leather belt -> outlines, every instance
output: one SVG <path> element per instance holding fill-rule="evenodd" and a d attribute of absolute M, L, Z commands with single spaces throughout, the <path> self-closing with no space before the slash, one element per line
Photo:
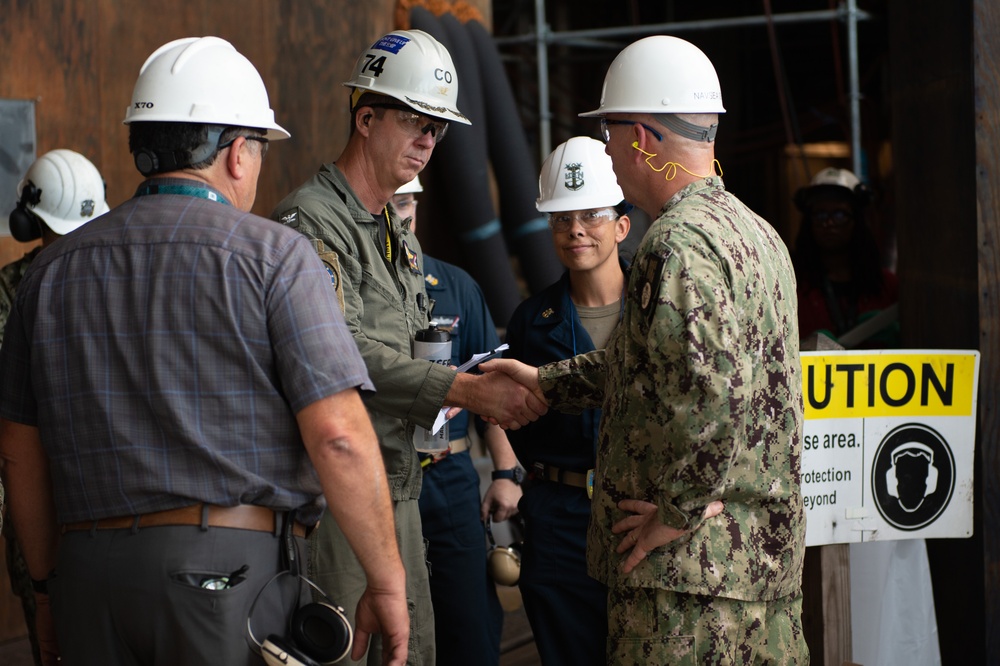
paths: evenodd
<path fill-rule="evenodd" d="M 471 441 L 469 435 L 449 441 L 449 448 L 439 453 L 429 454 L 421 460 L 421 467 L 425 468 L 444 459 L 449 455 L 463 452 L 471 448 Z"/>
<path fill-rule="evenodd" d="M 588 489 L 588 479 L 589 473 L 577 472 L 563 469 L 542 463 L 537 462 L 532 464 L 529 476 L 530 479 L 548 481 L 585 489 Z"/>
<path fill-rule="evenodd" d="M 233 507 L 199 504 L 195 504 L 180 508 L 143 514 L 124 516 L 63 524 L 61 528 L 61 532 L 119 529 L 134 529 L 163 526 L 181 526 L 222 527 L 267 532 L 280 534 L 282 521 L 286 513 L 255 505 L 238 505 Z M 292 532 L 296 536 L 305 537 L 309 531 L 306 525 L 296 522 L 293 526 Z"/>

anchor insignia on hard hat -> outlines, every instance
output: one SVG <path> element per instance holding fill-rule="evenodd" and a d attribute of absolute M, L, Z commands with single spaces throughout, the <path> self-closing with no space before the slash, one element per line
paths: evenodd
<path fill-rule="evenodd" d="M 576 191 L 580 189 L 585 185 L 584 176 L 581 163 L 571 163 L 565 165 L 564 181 L 566 188 L 572 191 Z"/>

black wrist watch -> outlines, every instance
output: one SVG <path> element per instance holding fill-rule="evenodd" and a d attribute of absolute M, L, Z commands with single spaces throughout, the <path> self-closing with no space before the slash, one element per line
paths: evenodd
<path fill-rule="evenodd" d="M 520 485 L 524 481 L 525 475 L 524 469 L 518 466 L 510 469 L 502 470 L 494 470 L 492 473 L 492 480 L 506 479 L 513 481 L 516 485 Z"/>

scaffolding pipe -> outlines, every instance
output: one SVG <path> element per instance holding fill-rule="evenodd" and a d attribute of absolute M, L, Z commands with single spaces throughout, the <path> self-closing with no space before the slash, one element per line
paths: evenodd
<path fill-rule="evenodd" d="M 852 170 L 861 180 L 867 180 L 867 174 L 862 172 L 860 101 L 860 89 L 859 74 L 857 24 L 858 12 L 856 0 L 847 0 L 847 21 L 850 95 L 849 101 L 850 111 L 851 137 Z"/>
<path fill-rule="evenodd" d="M 586 39 L 598 39 L 659 33 L 666 34 L 722 28 L 729 28 L 767 25 L 767 16 L 748 16 L 734 18 L 652 24 L 559 32 L 537 30 L 532 34 L 494 38 L 498 46 L 527 43 L 543 38 L 550 44 Z M 848 12 L 841 8 L 833 10 L 822 10 L 803 12 L 792 12 L 772 15 L 775 24 L 782 24 L 839 20 L 843 21 Z M 851 2 L 856 20 L 871 20 L 874 16 L 869 12 L 857 9 L 856 2 Z M 544 0 L 536 0 L 536 20 L 539 24 L 544 23 Z M 609 48 L 619 48 L 616 44 L 606 43 Z"/>
<path fill-rule="evenodd" d="M 519 44 L 534 41 L 536 45 L 539 92 L 539 138 L 540 162 L 544 161 L 551 150 L 551 111 L 549 102 L 548 45 L 562 43 L 591 48 L 620 48 L 616 44 L 598 41 L 607 38 L 653 34 L 669 34 L 682 32 L 767 25 L 769 16 L 753 16 L 571 31 L 553 32 L 545 21 L 545 0 L 535 0 L 535 34 L 495 38 L 496 45 Z M 852 170 L 862 179 L 860 104 L 860 87 L 858 69 L 857 25 L 860 20 L 873 20 L 872 14 L 857 8 L 857 0 L 847 0 L 847 7 L 840 5 L 837 9 L 775 14 L 770 17 L 775 25 L 836 20 L 846 22 L 848 35 L 849 81 L 849 106 L 851 133 Z"/>
<path fill-rule="evenodd" d="M 551 113 L 549 99 L 548 59 L 547 54 L 549 29 L 545 19 L 545 0 L 535 0 L 536 48 L 538 68 L 539 112 L 539 134 L 538 141 L 540 152 L 539 164 L 543 163 L 551 149 Z"/>

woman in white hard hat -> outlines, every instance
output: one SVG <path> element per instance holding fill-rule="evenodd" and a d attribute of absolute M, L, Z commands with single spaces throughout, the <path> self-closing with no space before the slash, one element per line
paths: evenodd
<path fill-rule="evenodd" d="M 526 611 L 543 664 L 604 664 L 607 633 L 607 587 L 587 575 L 585 552 L 590 510 L 588 486 L 594 467 L 600 409 L 588 409 L 577 415 L 551 412 L 524 428 L 507 434 L 529 476 L 519 506 L 526 528 L 519 585 Z M 556 148 L 542 165 L 537 210 L 547 214 L 555 249 L 566 271 L 560 280 L 519 305 L 509 322 L 506 339 L 511 349 L 504 355 L 537 366 L 603 347 L 621 317 L 626 266 L 617 249 L 630 230 L 627 208 L 602 142 L 586 137 L 574 137 Z"/>

